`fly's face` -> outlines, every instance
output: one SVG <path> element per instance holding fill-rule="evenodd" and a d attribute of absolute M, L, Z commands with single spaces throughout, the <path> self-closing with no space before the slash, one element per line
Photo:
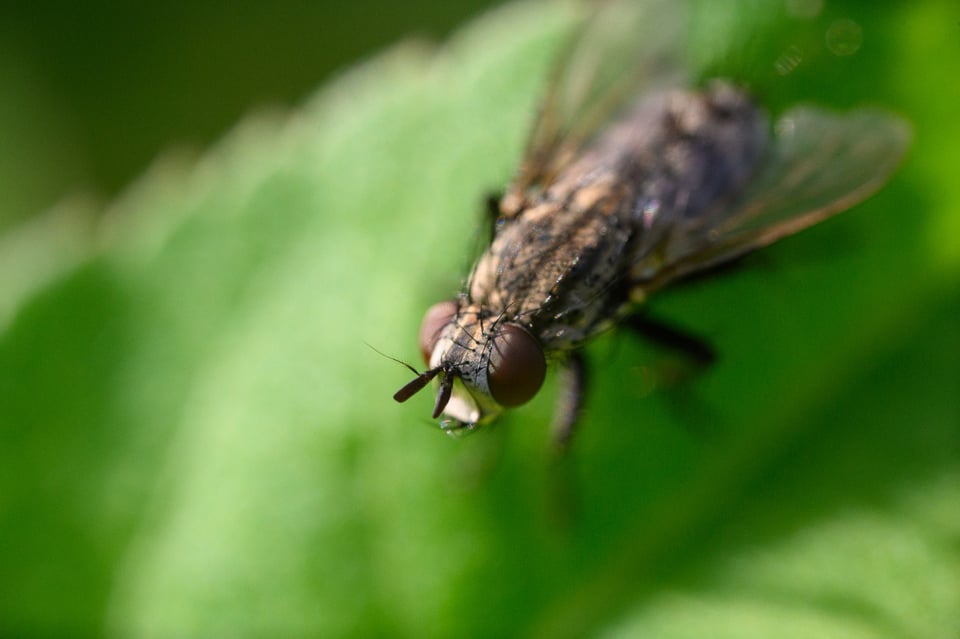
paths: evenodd
<path fill-rule="evenodd" d="M 505 408 L 522 405 L 534 397 L 544 381 L 546 365 L 543 349 L 529 329 L 516 321 L 509 321 L 502 315 L 492 316 L 476 305 L 461 305 L 454 301 L 445 301 L 432 306 L 423 317 L 419 337 L 421 353 L 429 368 L 395 394 L 394 398 L 402 403 L 437 377 L 439 384 L 432 418 L 447 415 L 441 426 L 448 431 L 470 429 L 493 419 Z"/>

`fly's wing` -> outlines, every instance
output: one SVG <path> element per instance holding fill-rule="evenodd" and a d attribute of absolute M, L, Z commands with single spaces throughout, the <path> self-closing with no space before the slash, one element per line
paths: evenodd
<path fill-rule="evenodd" d="M 841 115 L 807 105 L 788 111 L 776 124 L 774 142 L 756 175 L 741 195 L 686 223 L 679 223 L 669 236 L 663 249 L 664 267 L 651 281 L 640 286 L 649 291 L 679 277 L 723 263 L 797 232 L 854 206 L 878 190 L 898 167 L 911 140 L 911 128 L 903 119 L 880 111 L 864 109 Z"/>
<path fill-rule="evenodd" d="M 572 161 L 600 128 L 639 94 L 647 89 L 680 83 L 682 79 L 682 45 L 686 40 L 689 18 L 687 3 L 682 0 L 596 0 L 586 3 L 587 15 L 575 33 L 572 42 L 558 61 L 531 133 L 520 169 L 501 205 L 501 212 L 507 216 L 518 213 L 530 187 L 547 188 L 562 169 Z"/>

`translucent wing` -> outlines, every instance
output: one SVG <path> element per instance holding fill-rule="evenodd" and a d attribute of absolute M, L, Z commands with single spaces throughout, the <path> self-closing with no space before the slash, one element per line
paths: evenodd
<path fill-rule="evenodd" d="M 664 267 L 653 280 L 642 286 L 650 291 L 678 277 L 725 262 L 799 231 L 854 206 L 877 191 L 898 167 L 911 140 L 911 128 L 903 119 L 880 111 L 864 109 L 841 115 L 807 105 L 788 111 L 776 124 L 774 142 L 757 175 L 741 195 L 674 229 L 664 245 Z"/>
<path fill-rule="evenodd" d="M 529 188 L 535 186 L 546 187 L 592 138 L 597 131 L 624 107 L 626 103 L 647 89 L 683 83 L 682 43 L 686 41 L 689 18 L 687 3 L 680 0 L 606 0 L 588 3 L 588 13 L 576 32 L 570 45 L 559 59 L 529 139 L 520 169 L 501 205 L 504 215 L 512 215 L 519 211 Z"/>

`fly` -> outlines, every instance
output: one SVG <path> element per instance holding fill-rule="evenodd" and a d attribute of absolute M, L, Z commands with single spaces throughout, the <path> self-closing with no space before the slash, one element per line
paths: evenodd
<path fill-rule="evenodd" d="M 910 128 L 902 119 L 878 110 L 863 109 L 841 114 L 810 106 L 796 106 L 774 122 L 746 91 L 729 80 L 715 80 L 700 88 L 684 88 L 675 50 L 682 28 L 675 2 L 614 2 L 585 26 L 549 90 L 517 176 L 499 203 L 492 242 L 479 258 L 458 298 L 433 305 L 424 316 L 418 342 L 428 368 L 393 396 L 402 403 L 436 379 L 438 388 L 432 416 L 448 431 L 473 429 L 534 398 L 544 381 L 548 361 L 562 366 L 562 388 L 554 428 L 558 443 L 565 443 L 572 433 L 582 402 L 585 377 L 581 348 L 593 335 L 630 320 L 635 308 L 656 291 L 681 278 L 723 264 L 844 211 L 876 192 L 895 170 L 910 142 Z"/>

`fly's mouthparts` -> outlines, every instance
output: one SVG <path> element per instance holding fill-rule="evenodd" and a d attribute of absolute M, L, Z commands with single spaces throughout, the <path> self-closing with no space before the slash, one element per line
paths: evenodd
<path fill-rule="evenodd" d="M 441 382 L 440 388 L 438 392 L 432 416 L 433 419 L 438 418 L 450 400 L 454 377 L 450 374 L 445 374 Z"/>

